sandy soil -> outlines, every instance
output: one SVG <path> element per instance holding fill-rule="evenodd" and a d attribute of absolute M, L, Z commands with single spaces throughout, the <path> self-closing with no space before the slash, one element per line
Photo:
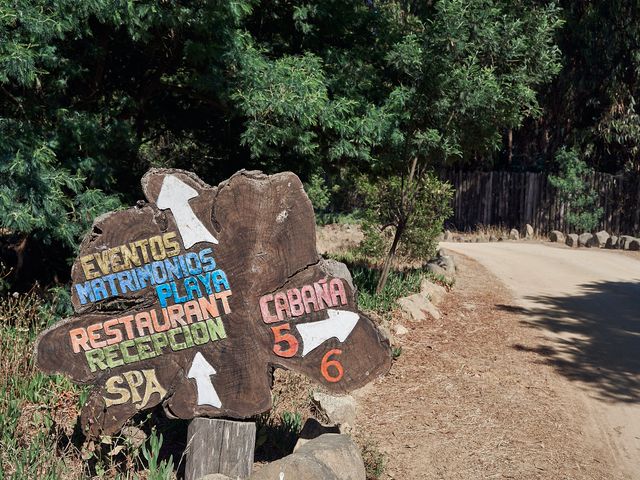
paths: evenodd
<path fill-rule="evenodd" d="M 442 244 L 445 248 L 472 257 L 504 281 L 514 295 L 515 302 L 503 302 L 496 307 L 517 314 L 519 322 L 541 336 L 534 345 L 515 344 L 518 351 L 536 353 L 538 363 L 550 366 L 563 381 L 557 386 L 567 398 L 574 398 L 579 410 L 587 409 L 583 425 L 575 424 L 585 439 L 598 442 L 605 450 L 603 459 L 612 464 L 608 478 L 640 479 L 640 257 L 635 253 L 588 249 L 551 248 L 548 244 L 500 242 L 479 244 Z"/>
<path fill-rule="evenodd" d="M 490 478 L 541 479 L 604 479 L 625 478 L 618 471 L 609 447 L 599 439 L 588 396 L 572 386 L 538 351 L 547 341 L 540 327 L 528 328 L 527 319 L 513 295 L 498 278 L 476 262 L 463 256 L 457 256 L 459 272 L 454 290 L 441 306 L 442 319 L 412 323 L 404 320 L 409 333 L 401 339 L 402 353 L 388 374 L 356 394 L 359 398 L 357 435 L 361 441 L 374 443 L 386 454 L 387 462 L 384 478 L 401 479 L 477 479 Z M 513 270 L 513 275 L 533 279 L 528 266 Z M 539 277 L 552 286 L 556 281 L 554 276 L 540 272 Z M 466 249 L 476 245 L 459 245 Z"/>

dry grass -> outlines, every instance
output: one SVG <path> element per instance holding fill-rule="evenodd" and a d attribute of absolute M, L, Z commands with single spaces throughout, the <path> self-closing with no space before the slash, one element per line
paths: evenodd
<path fill-rule="evenodd" d="M 508 240 L 511 228 L 496 226 L 491 226 L 477 225 L 475 229 L 467 231 L 461 232 L 453 230 L 450 231 L 452 239 L 460 238 L 464 241 L 476 242 L 477 241 L 483 242 L 488 241 L 492 235 L 498 239 L 503 238 Z M 525 239 L 525 234 L 524 229 L 518 229 L 520 238 L 520 240 L 541 241 L 548 241 L 548 236 L 535 231 L 532 237 Z"/>

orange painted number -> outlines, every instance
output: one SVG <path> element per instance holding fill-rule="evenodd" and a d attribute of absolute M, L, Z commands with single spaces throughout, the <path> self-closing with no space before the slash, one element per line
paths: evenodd
<path fill-rule="evenodd" d="M 273 350 L 276 355 L 287 358 L 293 357 L 298 352 L 299 344 L 298 340 L 290 333 L 281 333 L 284 331 L 290 331 L 290 323 L 285 323 L 283 324 L 271 327 L 274 337 L 275 344 L 274 345 Z M 281 343 L 287 343 L 287 348 L 283 349 Z"/>
<path fill-rule="evenodd" d="M 332 349 L 325 354 L 322 360 L 321 367 L 321 372 L 324 378 L 329 382 L 334 383 L 340 381 L 343 376 L 344 372 L 343 366 L 341 364 L 338 360 L 328 360 L 333 355 L 340 355 L 343 351 L 339 349 Z M 329 367 L 334 367 L 336 375 L 333 377 L 329 371 Z"/>

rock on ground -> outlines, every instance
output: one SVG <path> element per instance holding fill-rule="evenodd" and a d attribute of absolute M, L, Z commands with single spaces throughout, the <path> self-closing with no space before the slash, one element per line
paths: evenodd
<path fill-rule="evenodd" d="M 406 335 L 409 331 L 407 328 L 400 324 L 397 324 L 394 328 L 394 332 L 397 336 L 401 336 Z"/>
<path fill-rule="evenodd" d="M 452 256 L 446 255 L 441 255 L 430 261 L 425 266 L 426 270 L 434 274 L 439 275 L 443 275 L 447 277 L 452 277 L 455 273 L 455 263 Z"/>
<path fill-rule="evenodd" d="M 534 228 L 530 224 L 526 224 L 525 229 L 525 238 L 529 239 L 533 238 L 534 232 Z"/>
<path fill-rule="evenodd" d="M 438 284 L 432 282 L 425 278 L 422 280 L 420 288 L 420 293 L 428 296 L 430 301 L 436 306 L 440 304 L 444 298 L 447 292 L 445 288 Z"/>
<path fill-rule="evenodd" d="M 572 247 L 578 247 L 578 243 L 579 237 L 577 234 L 573 233 L 572 234 L 568 234 L 565 242 L 567 246 Z"/>
<path fill-rule="evenodd" d="M 609 235 L 606 231 L 599 231 L 601 232 L 594 233 L 589 241 L 589 246 L 596 248 L 603 248 L 605 245 L 607 240 L 610 236 Z"/>
<path fill-rule="evenodd" d="M 311 417 L 307 419 L 302 429 L 299 434 L 299 438 L 295 446 L 294 452 L 303 445 L 320 436 L 327 433 L 340 433 L 339 427 L 335 425 L 324 425 L 316 419 Z"/>
<path fill-rule="evenodd" d="M 498 240 L 498 238 L 494 235 L 490 235 L 489 240 L 489 242 L 497 242 Z"/>
<path fill-rule="evenodd" d="M 605 248 L 610 249 L 614 249 L 618 248 L 618 242 L 619 238 L 617 236 L 613 235 L 612 234 L 607 240 L 605 244 Z"/>
<path fill-rule="evenodd" d="M 581 247 L 589 247 L 591 246 L 590 241 L 592 238 L 592 234 L 588 233 L 584 233 L 578 236 L 578 246 Z"/>
<path fill-rule="evenodd" d="M 629 250 L 638 251 L 640 250 L 640 240 L 635 238 L 629 242 Z"/>
<path fill-rule="evenodd" d="M 294 453 L 267 465 L 251 476 L 251 480 L 365 480 L 366 476 L 364 464 L 359 449 L 349 436 L 329 433 L 309 441 L 297 448 Z"/>
<path fill-rule="evenodd" d="M 509 237 L 510 240 L 519 240 L 519 234 L 518 230 L 514 228 L 510 230 Z"/>
<path fill-rule="evenodd" d="M 313 392 L 313 399 L 319 409 L 328 419 L 333 424 L 338 425 L 343 428 L 353 427 L 355 425 L 356 413 L 356 401 L 351 395 L 339 396 L 330 395 L 322 392 Z"/>
<path fill-rule="evenodd" d="M 426 319 L 428 314 L 429 315 L 437 320 L 441 317 L 440 313 L 436 307 L 421 293 L 417 293 L 412 295 L 398 299 L 398 303 L 402 310 L 415 321 L 421 321 Z"/>
<path fill-rule="evenodd" d="M 563 243 L 565 242 L 565 238 L 563 233 L 562 232 L 557 230 L 553 230 L 550 234 L 550 241 L 553 242 L 559 243 Z"/>
<path fill-rule="evenodd" d="M 619 239 L 619 249 L 625 250 L 629 250 L 629 247 L 630 243 L 634 238 L 634 237 L 627 235 L 621 235 Z"/>

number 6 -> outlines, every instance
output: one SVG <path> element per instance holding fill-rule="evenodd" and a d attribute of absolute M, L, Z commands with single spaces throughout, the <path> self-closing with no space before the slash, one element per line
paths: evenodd
<path fill-rule="evenodd" d="M 340 355 L 343 351 L 339 349 L 332 349 L 326 353 L 323 357 L 321 365 L 321 372 L 324 378 L 329 382 L 334 383 L 340 381 L 343 376 L 344 372 L 343 366 L 341 364 L 338 360 L 329 360 L 329 357 L 333 355 Z M 331 376 L 329 370 L 328 370 L 330 366 L 334 367 L 337 371 L 337 376 Z"/>

